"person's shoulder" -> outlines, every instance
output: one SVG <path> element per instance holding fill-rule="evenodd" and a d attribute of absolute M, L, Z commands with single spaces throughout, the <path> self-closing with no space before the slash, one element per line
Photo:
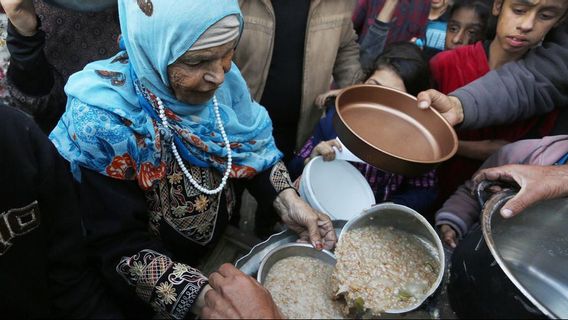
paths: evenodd
<path fill-rule="evenodd" d="M 346 13 L 347 12 L 351 16 L 355 7 L 359 4 L 357 0 L 327 0 L 319 2 L 321 7 L 328 9 L 336 14 Z M 365 4 L 364 7 L 368 7 L 368 4 Z"/>
<path fill-rule="evenodd" d="M 108 109 L 88 104 L 76 98 L 71 98 L 63 119 L 66 124 L 81 141 L 92 142 L 102 140 L 113 142 L 128 139 L 135 135 L 135 132 L 140 130 L 149 120 L 144 115 L 138 114 L 130 114 L 124 109 Z"/>

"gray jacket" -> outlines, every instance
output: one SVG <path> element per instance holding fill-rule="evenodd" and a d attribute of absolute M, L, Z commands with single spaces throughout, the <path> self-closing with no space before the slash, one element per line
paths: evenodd
<path fill-rule="evenodd" d="M 568 135 L 560 135 L 546 137 L 539 139 L 521 140 L 504 146 L 486 160 L 480 169 L 495 167 L 510 164 L 551 165 L 555 163 L 568 153 Z M 438 227 L 444 224 L 450 225 L 458 234 L 458 238 L 463 238 L 475 223 L 479 222 L 481 207 L 477 200 L 473 195 L 473 189 L 474 185 L 472 180 L 468 180 L 461 186 L 456 191 L 444 204 L 440 210 L 436 213 L 435 220 L 435 225 Z"/>
<path fill-rule="evenodd" d="M 490 72 L 481 78 L 460 89 L 454 91 L 451 95 L 458 97 L 462 103 L 464 111 L 464 120 L 460 129 L 474 129 L 499 124 L 511 123 L 538 114 L 549 112 L 557 106 L 562 107 L 568 106 L 568 26 L 565 22 L 563 25 L 550 32 L 542 46 L 533 49 L 521 60 L 509 63 L 498 69 Z"/>

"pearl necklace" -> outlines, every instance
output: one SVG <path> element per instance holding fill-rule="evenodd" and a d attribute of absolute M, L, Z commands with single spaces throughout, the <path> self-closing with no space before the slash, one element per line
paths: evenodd
<path fill-rule="evenodd" d="M 200 191 L 209 195 L 214 195 L 220 192 L 225 186 L 232 168 L 232 150 L 222 122 L 216 97 L 216 96 L 213 97 L 214 111 L 217 124 L 222 136 L 227 152 L 227 167 L 221 181 L 220 185 L 214 189 L 208 189 L 202 186 L 196 181 L 194 179 L 189 171 L 184 164 L 173 139 L 171 145 L 173 154 L 179 166 L 184 174 L 189 180 L 192 185 Z M 160 98 L 156 96 L 156 100 L 158 105 L 159 116 L 162 122 L 162 125 L 166 128 L 171 128 L 165 114 L 163 103 Z"/>

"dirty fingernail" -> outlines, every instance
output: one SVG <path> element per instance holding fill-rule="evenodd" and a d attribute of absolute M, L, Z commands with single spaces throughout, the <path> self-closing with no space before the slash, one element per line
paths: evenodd
<path fill-rule="evenodd" d="M 504 218 L 508 218 L 512 217 L 513 213 L 512 210 L 508 209 L 503 209 L 502 211 L 501 209 L 501 214 Z"/>

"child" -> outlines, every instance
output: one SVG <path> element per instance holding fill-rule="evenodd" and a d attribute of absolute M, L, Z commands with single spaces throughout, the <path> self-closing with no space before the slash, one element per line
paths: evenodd
<path fill-rule="evenodd" d="M 454 49 L 461 46 L 473 44 L 478 41 L 484 40 L 486 32 L 490 10 L 488 4 L 480 0 L 460 0 L 455 2 L 450 11 L 450 16 L 446 30 L 445 43 L 445 49 L 448 50 Z"/>
<path fill-rule="evenodd" d="M 428 60 L 436 54 L 444 50 L 446 33 L 449 15 L 449 0 L 432 0 L 431 4 L 426 31 L 425 39 L 421 40 L 424 44 L 424 54 L 427 59 Z"/>
<path fill-rule="evenodd" d="M 376 61 L 373 69 L 368 76 L 365 83 L 386 86 L 415 95 L 419 92 L 430 87 L 428 76 L 428 66 L 417 46 L 411 43 L 397 43 L 388 47 L 385 51 Z M 369 182 L 374 193 L 377 202 L 392 201 L 412 208 L 419 212 L 424 212 L 429 208 L 431 203 L 436 196 L 436 186 L 435 175 L 433 171 L 421 176 L 412 178 L 385 172 L 366 164 L 356 163 L 355 166 L 359 169 Z M 300 152 L 291 162 L 288 167 L 292 176 L 298 176 L 301 172 L 305 163 L 315 156 L 320 155 L 327 161 L 333 160 L 335 156 L 332 146 L 337 145 L 334 139 L 338 136 L 333 127 L 332 121 L 335 114 L 334 101 L 328 105 L 325 117 L 321 119 L 312 136 L 303 147 Z"/>
<path fill-rule="evenodd" d="M 471 82 L 508 62 L 516 61 L 532 48 L 538 45 L 549 31 L 562 22 L 568 8 L 568 2 L 563 0 L 495 0 L 492 12 L 498 17 L 496 35 L 492 41 L 481 42 L 438 54 L 430 62 L 432 75 L 439 90 L 446 94 Z M 445 182 L 440 187 L 438 206 L 461 184 L 473 174 L 485 159 L 504 144 L 524 138 L 536 138 L 551 134 L 559 113 L 553 112 L 543 117 L 537 117 L 507 126 L 486 128 L 479 130 L 459 133 L 460 142 L 457 156 L 441 166 L 438 171 L 439 178 Z"/>

